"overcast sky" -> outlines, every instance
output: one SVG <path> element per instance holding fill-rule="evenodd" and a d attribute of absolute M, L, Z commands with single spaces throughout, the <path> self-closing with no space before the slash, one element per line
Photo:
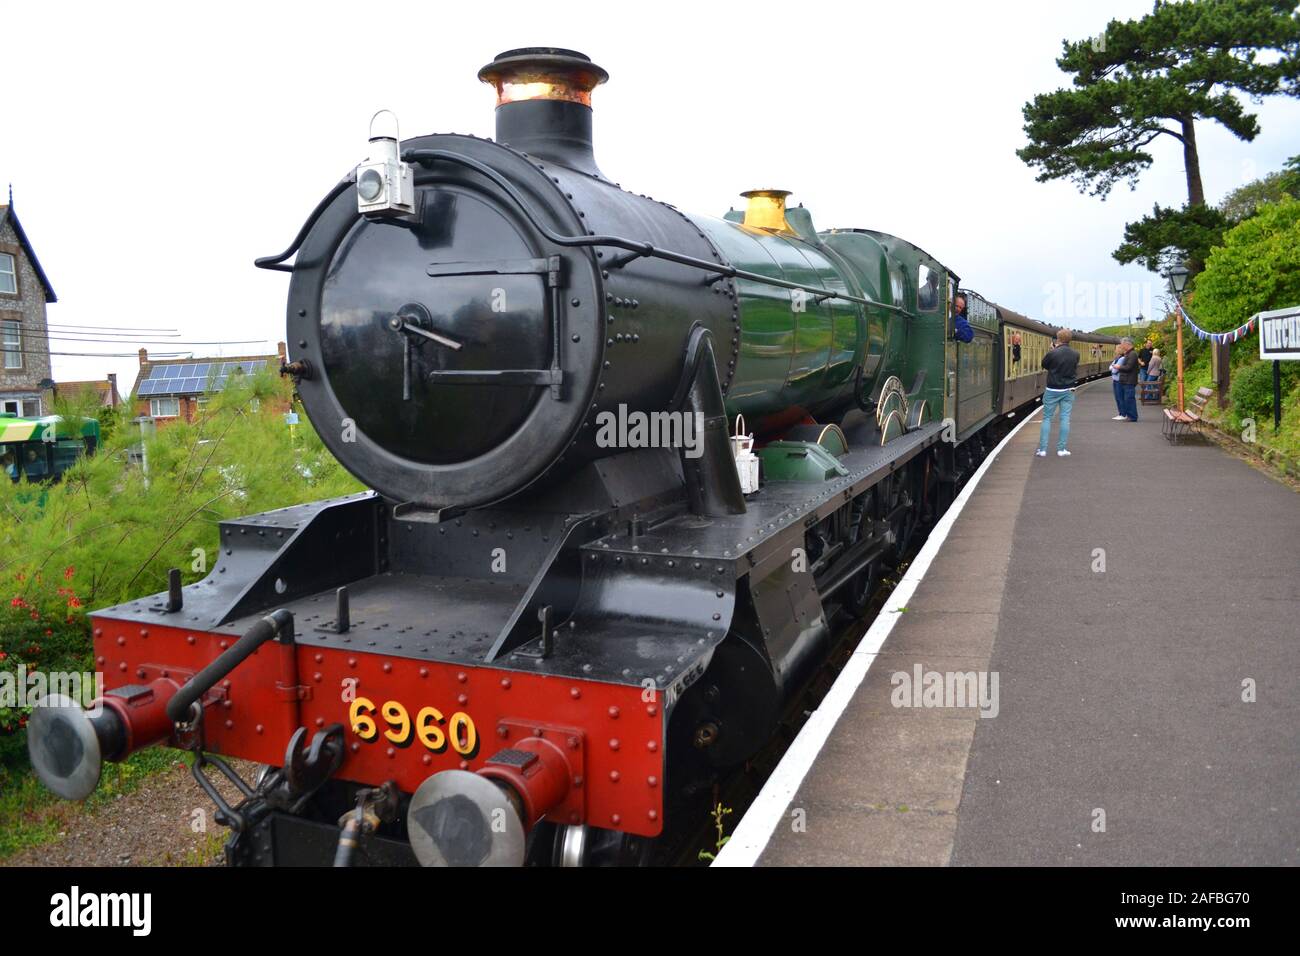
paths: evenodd
<path fill-rule="evenodd" d="M 1129 312 L 1148 311 L 1159 284 L 1141 267 L 1121 267 L 1110 257 L 1128 220 L 1186 199 L 1181 148 L 1171 137 L 1154 145 L 1156 162 L 1134 193 L 1122 186 L 1104 203 L 1064 183 L 1040 184 L 1013 151 L 1024 144 L 1021 109 L 1026 100 L 1066 82 L 1054 63 L 1063 38 L 1092 37 L 1110 20 L 1148 13 L 1150 0 L 1089 2 L 755 3 L 388 3 L 67 4 L 48 0 L 6 0 L 0 7 L 6 87 L 0 130 L 0 184 L 12 182 L 16 209 L 60 298 L 48 311 L 51 323 L 179 329 L 185 341 L 260 340 L 251 345 L 193 346 L 196 355 L 270 352 L 283 337 L 287 275 L 253 269 L 252 259 L 283 250 L 323 193 L 365 156 L 368 118 L 380 107 L 398 112 L 403 137 L 442 130 L 491 136 L 493 95 L 474 75 L 496 53 L 515 46 L 554 45 L 583 50 L 612 75 L 594 98 L 596 155 L 604 172 L 625 186 L 694 212 L 721 214 L 749 187 L 784 187 L 811 209 L 817 227 L 871 227 L 907 237 L 958 272 L 967 286 L 1020 311 L 1084 328 L 1126 320 Z M 1211 201 L 1300 152 L 1300 102 L 1273 100 L 1258 108 L 1263 133 L 1249 145 L 1206 123 L 1198 126 L 1204 182 Z M 54 357 L 55 379 L 95 378 L 117 370 L 124 391 L 134 380 L 136 359 Z M 125 348 L 56 341 L 54 351 L 131 352 L 140 344 L 124 338 Z M 1088 289 L 1102 292 L 1090 315 Z"/>

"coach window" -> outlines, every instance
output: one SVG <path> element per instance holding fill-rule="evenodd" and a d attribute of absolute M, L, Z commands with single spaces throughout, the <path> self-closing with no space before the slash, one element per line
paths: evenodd
<path fill-rule="evenodd" d="M 937 271 L 932 269 L 926 265 L 921 264 L 918 271 L 917 306 L 918 311 L 929 312 L 937 310 L 939 303 L 939 275 Z"/>

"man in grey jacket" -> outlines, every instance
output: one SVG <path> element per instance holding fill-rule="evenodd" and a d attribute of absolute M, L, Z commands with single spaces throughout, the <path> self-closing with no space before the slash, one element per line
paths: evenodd
<path fill-rule="evenodd" d="M 1126 420 L 1130 422 L 1138 422 L 1138 416 L 1136 398 L 1136 390 L 1140 368 L 1138 357 L 1131 338 L 1125 337 L 1120 341 L 1125 353 L 1116 363 L 1118 370 L 1118 378 L 1120 389 L 1122 410 Z"/>

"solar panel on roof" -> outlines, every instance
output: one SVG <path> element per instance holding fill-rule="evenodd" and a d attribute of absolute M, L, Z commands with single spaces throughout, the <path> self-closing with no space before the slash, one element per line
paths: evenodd
<path fill-rule="evenodd" d="M 150 379 L 146 379 L 140 383 L 138 390 L 138 395 L 148 395 L 152 393 L 155 383 Z"/>
<path fill-rule="evenodd" d="M 201 363 L 196 366 L 196 374 L 200 376 L 205 377 L 209 375 L 211 367 L 211 363 Z"/>
<path fill-rule="evenodd" d="M 173 379 L 179 376 L 179 366 L 171 365 L 166 367 L 164 378 L 169 379 Z"/>

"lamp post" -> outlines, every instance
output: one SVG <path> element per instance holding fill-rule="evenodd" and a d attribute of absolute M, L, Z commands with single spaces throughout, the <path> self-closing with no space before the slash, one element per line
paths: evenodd
<path fill-rule="evenodd" d="M 1178 314 L 1176 318 L 1177 382 L 1178 404 L 1179 413 L 1184 411 L 1184 377 L 1182 297 L 1191 273 L 1184 262 L 1179 262 L 1166 273 L 1171 290 L 1176 298 Z"/>

